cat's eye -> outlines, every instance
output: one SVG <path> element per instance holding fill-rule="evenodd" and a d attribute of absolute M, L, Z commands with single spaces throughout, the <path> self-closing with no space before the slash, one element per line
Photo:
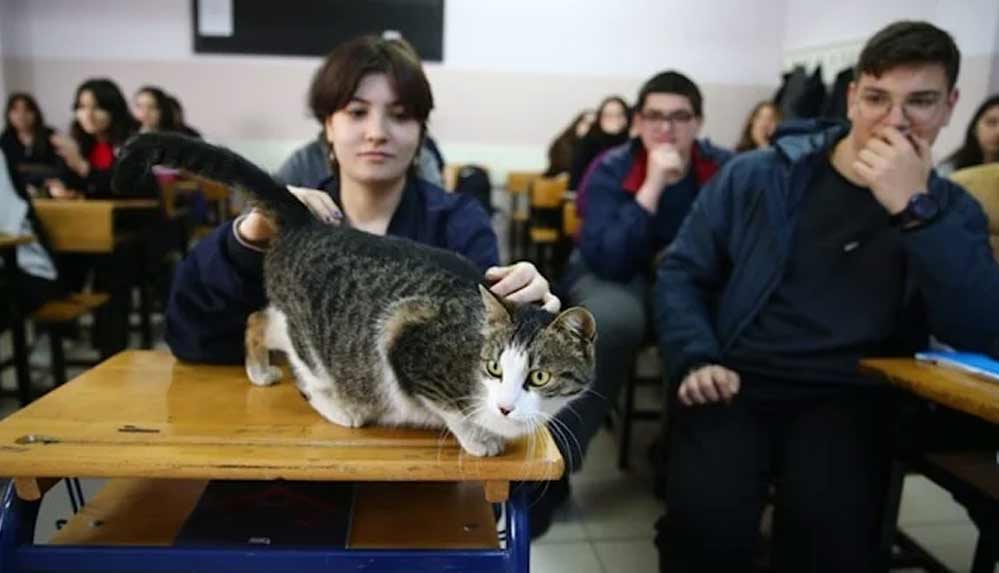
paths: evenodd
<path fill-rule="evenodd" d="M 551 380 L 551 376 L 550 372 L 543 370 L 534 370 L 529 373 L 528 380 L 531 385 L 539 387 L 545 385 Z"/>
<path fill-rule="evenodd" d="M 502 376 L 502 368 L 497 360 L 487 360 L 485 364 L 486 372 L 490 375 L 494 377 L 498 378 Z"/>

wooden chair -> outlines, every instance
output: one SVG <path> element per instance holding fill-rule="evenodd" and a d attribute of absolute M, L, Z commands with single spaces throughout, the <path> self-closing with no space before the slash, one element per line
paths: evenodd
<path fill-rule="evenodd" d="M 630 469 L 630 458 L 632 431 L 633 425 L 636 421 L 659 421 L 668 405 L 664 402 L 660 408 L 644 407 L 636 407 L 635 400 L 638 386 L 663 386 L 662 368 L 659 364 L 655 373 L 641 372 L 640 367 L 642 357 L 654 352 L 658 360 L 658 351 L 654 342 L 651 337 L 640 347 L 630 373 L 625 382 L 624 393 L 624 403 L 619 405 L 618 458 L 618 467 L 622 470 Z"/>
<path fill-rule="evenodd" d="M 92 366 L 100 361 L 66 361 L 63 344 L 63 329 L 72 324 L 84 315 L 92 313 L 104 307 L 111 298 L 107 293 L 73 293 L 63 298 L 47 302 L 32 313 L 31 320 L 41 328 L 47 330 L 50 340 L 50 348 L 52 364 L 52 373 L 55 386 L 59 386 L 67 382 L 66 365 L 72 365 Z"/>
<path fill-rule="evenodd" d="M 582 221 L 579 215 L 575 201 L 567 201 L 563 204 L 562 215 L 562 231 L 564 236 L 570 238 L 575 238 L 578 234 L 581 227 Z"/>
<path fill-rule="evenodd" d="M 994 163 L 958 170 L 951 175 L 951 179 L 961 185 L 980 202 L 989 221 L 989 227 L 990 241 L 995 258 L 999 262 L 999 164 Z"/>
<path fill-rule="evenodd" d="M 555 178 L 537 178 L 532 181 L 529 192 L 530 202 L 530 214 L 528 232 L 531 257 L 543 274 L 551 279 L 556 275 L 555 262 L 556 250 L 561 239 L 563 197 L 568 187 L 568 178 L 563 175 Z"/>
<path fill-rule="evenodd" d="M 509 171 L 507 175 L 505 187 L 508 194 L 510 209 L 509 241 L 510 259 L 515 260 L 526 258 L 528 242 L 528 233 L 529 207 L 527 199 L 533 181 L 542 177 L 541 172 L 523 171 Z"/>

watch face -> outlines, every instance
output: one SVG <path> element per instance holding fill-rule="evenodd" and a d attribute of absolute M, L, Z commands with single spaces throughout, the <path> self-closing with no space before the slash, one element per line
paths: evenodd
<path fill-rule="evenodd" d="M 909 207 L 912 215 L 920 220 L 925 221 L 932 219 L 937 215 L 939 208 L 936 200 L 930 194 L 922 193 L 913 197 L 910 201 Z"/>

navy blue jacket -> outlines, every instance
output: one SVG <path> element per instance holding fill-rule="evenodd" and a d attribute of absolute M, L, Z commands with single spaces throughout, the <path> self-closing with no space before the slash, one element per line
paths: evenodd
<path fill-rule="evenodd" d="M 266 306 L 267 302 L 262 273 L 263 255 L 234 241 L 233 223 L 227 223 L 203 239 L 177 269 L 166 314 L 166 342 L 177 357 L 187 361 L 226 364 L 242 363 L 244 357 L 244 334 L 249 314 Z M 460 253 L 477 265 L 483 272 L 489 267 L 498 264 L 498 244 L 489 217 L 477 201 L 465 196 L 450 194 L 428 182 L 410 177 L 404 190 L 402 199 L 389 224 L 388 234 L 408 238 L 418 242 Z M 339 193 L 333 181 L 325 188 L 339 205 Z"/>
<path fill-rule="evenodd" d="M 633 179 L 638 186 L 644 177 L 644 170 L 639 174 L 634 173 L 636 161 L 642 148 L 640 140 L 633 140 L 609 150 L 597 159 L 582 182 L 579 203 L 584 212 L 579 249 L 589 269 L 601 278 L 626 282 L 638 273 L 650 271 L 655 255 L 673 240 L 702 185 L 733 154 L 729 151 L 715 147 L 705 140 L 695 142 L 697 156 L 686 177 L 666 188 L 661 197 L 655 214 L 651 214 L 638 204 L 633 193 L 625 189 L 626 180 Z"/>
<path fill-rule="evenodd" d="M 849 132 L 846 124 L 806 122 L 779 134 L 774 148 L 742 154 L 731 160 L 701 193 L 658 270 L 654 296 L 656 329 L 671 383 L 677 383 L 692 367 L 704 363 L 722 363 L 727 351 L 768 300 L 784 274 L 791 249 L 801 204 L 813 174 L 837 141 Z M 905 314 L 898 329 L 908 334 L 908 347 L 899 347 L 899 352 L 910 352 L 926 345 L 929 333 L 963 350 L 999 353 L 999 266 L 994 262 L 988 243 L 986 218 L 979 204 L 959 186 L 933 173 L 928 184 L 929 192 L 941 204 L 941 215 L 923 228 L 899 233 L 907 255 Z"/>

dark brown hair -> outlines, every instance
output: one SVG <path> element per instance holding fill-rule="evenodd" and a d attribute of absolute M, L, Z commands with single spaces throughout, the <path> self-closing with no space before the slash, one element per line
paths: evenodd
<path fill-rule="evenodd" d="M 421 131 L 425 132 L 426 122 L 434 105 L 430 85 L 423 71 L 418 55 L 410 45 L 401 39 L 385 39 L 375 36 L 362 36 L 343 43 L 331 52 L 314 75 L 308 96 L 309 107 L 316 120 L 323 124 L 329 116 L 347 106 L 353 97 L 362 79 L 369 74 L 381 73 L 387 76 L 405 113 L 411 116 L 421 124 Z"/>
<path fill-rule="evenodd" d="M 17 102 L 23 102 L 36 119 L 32 128 L 33 136 L 32 153 L 39 156 L 46 154 L 50 144 L 48 140 L 49 130 L 45 123 L 44 116 L 36 100 L 31 94 L 23 92 L 15 92 L 10 95 L 7 101 L 4 117 L 5 126 L 1 138 L 16 138 L 15 128 L 10 123 L 10 114 Z"/>
<path fill-rule="evenodd" d="M 697 85 L 684 74 L 671 70 L 669 71 L 661 72 L 651 78 L 640 88 L 635 109 L 636 114 L 642 112 L 648 95 L 654 93 L 665 93 L 679 95 L 687 98 L 692 108 L 694 115 L 698 117 L 703 117 L 703 97 Z"/>
<path fill-rule="evenodd" d="M 92 94 L 97 103 L 97 107 L 107 112 L 110 117 L 110 124 L 108 128 L 108 141 L 113 146 L 121 145 L 138 130 L 138 123 L 131 115 L 126 100 L 118 86 L 111 80 L 104 78 L 96 78 L 87 80 L 77 88 L 73 103 L 74 112 L 80 105 L 80 99 L 83 92 L 88 91 Z M 88 155 L 96 142 L 95 137 L 85 131 L 74 117 L 71 127 L 71 135 L 78 144 L 84 157 Z"/>
<path fill-rule="evenodd" d="M 960 148 L 947 158 L 955 170 L 982 164 L 985 160 L 985 155 L 977 136 L 977 124 L 990 109 L 999 106 L 999 94 L 995 94 L 986 99 L 975 112 L 967 128 L 964 142 Z"/>
<path fill-rule="evenodd" d="M 961 57 L 960 52 L 953 39 L 949 33 L 926 22 L 916 21 L 898 21 L 883 28 L 867 41 L 859 57 L 856 67 L 856 78 L 860 78 L 863 73 L 879 77 L 887 71 L 899 66 L 917 64 L 938 64 L 944 67 L 948 82 L 948 88 L 953 89 L 958 78 Z"/>
<path fill-rule="evenodd" d="M 779 107 L 773 102 L 769 100 L 765 100 L 756 104 L 746 120 L 740 139 L 735 148 L 736 153 L 756 149 L 757 145 L 752 138 L 752 127 L 756 117 L 764 107 L 772 107 L 779 123 L 781 115 Z"/>

